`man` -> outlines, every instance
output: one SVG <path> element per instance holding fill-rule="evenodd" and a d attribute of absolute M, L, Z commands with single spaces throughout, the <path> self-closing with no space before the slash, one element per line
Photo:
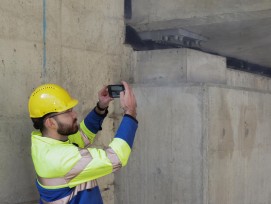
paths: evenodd
<path fill-rule="evenodd" d="M 45 204 L 49 203 L 56 204 L 62 203 L 77 204 L 102 204 L 102 198 L 97 183 L 96 179 L 111 173 L 126 165 L 131 151 L 137 127 L 136 112 L 136 100 L 132 90 L 126 82 L 122 82 L 126 90 L 120 93 L 120 98 L 121 106 L 124 111 L 124 116 L 113 140 L 106 149 L 91 148 L 90 145 L 93 141 L 96 134 L 101 128 L 102 123 L 108 112 L 107 110 L 109 103 L 113 100 L 109 95 L 106 86 L 98 93 L 99 100 L 96 106 L 78 126 L 77 121 L 77 115 L 73 108 L 77 105 L 78 101 L 72 98 L 65 89 L 55 84 L 48 84 L 42 85 L 35 89 L 29 99 L 29 112 L 35 128 L 40 130 L 32 132 L 32 157 L 37 176 L 36 186 L 40 194 L 40 203 Z"/>

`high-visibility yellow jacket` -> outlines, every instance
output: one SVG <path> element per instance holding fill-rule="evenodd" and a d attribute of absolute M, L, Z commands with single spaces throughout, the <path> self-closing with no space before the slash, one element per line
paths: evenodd
<path fill-rule="evenodd" d="M 39 131 L 32 132 L 32 158 L 37 175 L 37 180 L 36 184 L 40 194 L 40 203 L 51 203 L 56 204 L 60 203 L 81 204 L 101 204 L 102 200 L 96 179 L 111 173 L 126 165 L 130 154 L 134 139 L 136 130 L 138 125 L 136 119 L 128 115 L 124 115 L 121 123 L 114 138 L 107 148 L 103 149 L 91 148 L 90 145 L 93 141 L 97 132 L 101 129 L 101 125 L 106 115 L 101 116 L 92 110 L 85 119 L 81 122 L 79 131 L 75 134 L 69 136 L 69 140 L 64 142 L 47 137 L 43 137 Z"/>

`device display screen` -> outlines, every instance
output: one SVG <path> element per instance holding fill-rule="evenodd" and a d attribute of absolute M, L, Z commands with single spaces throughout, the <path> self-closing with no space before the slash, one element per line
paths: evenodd
<path fill-rule="evenodd" d="M 125 90 L 123 85 L 108 85 L 108 90 L 110 97 L 115 98 L 119 98 L 120 96 L 120 92 Z"/>

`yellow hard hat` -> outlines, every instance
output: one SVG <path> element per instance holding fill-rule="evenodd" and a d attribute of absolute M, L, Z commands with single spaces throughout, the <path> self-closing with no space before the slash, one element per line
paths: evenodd
<path fill-rule="evenodd" d="M 54 84 L 45 84 L 36 88 L 31 95 L 29 101 L 28 105 L 30 117 L 33 118 L 39 118 L 49 113 L 56 112 L 62 112 L 72 108 L 77 105 L 78 101 L 78 100 L 72 98 L 67 91 L 58 85 Z"/>

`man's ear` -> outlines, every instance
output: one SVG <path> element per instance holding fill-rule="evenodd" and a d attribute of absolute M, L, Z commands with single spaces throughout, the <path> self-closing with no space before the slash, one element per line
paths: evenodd
<path fill-rule="evenodd" d="M 45 127 L 48 129 L 56 129 L 57 128 L 57 124 L 55 120 L 52 118 L 47 118 L 44 122 Z"/>

